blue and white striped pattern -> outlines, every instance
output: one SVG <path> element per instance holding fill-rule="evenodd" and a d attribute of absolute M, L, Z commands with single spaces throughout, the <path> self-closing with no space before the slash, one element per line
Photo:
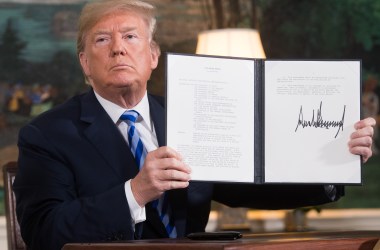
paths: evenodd
<path fill-rule="evenodd" d="M 175 226 L 174 227 L 174 222 L 169 215 L 171 214 L 171 208 L 168 201 L 166 193 L 164 193 L 160 198 L 160 199 L 154 201 L 153 203 L 153 207 L 157 209 L 160 218 L 163 223 L 170 238 L 176 238 L 177 234 Z"/>
<path fill-rule="evenodd" d="M 135 127 L 135 123 L 140 114 L 134 110 L 130 110 L 125 112 L 121 115 L 120 119 L 128 124 L 128 140 L 131 151 L 140 170 L 142 168 L 147 154 L 147 151 Z M 169 218 L 171 213 L 170 208 L 166 194 L 164 193 L 159 199 L 154 201 L 153 205 L 157 210 L 160 218 L 163 223 L 170 238 L 177 238 L 177 233 L 174 225 L 174 221 Z"/>
<path fill-rule="evenodd" d="M 139 135 L 135 127 L 135 123 L 139 115 L 140 114 L 136 111 L 134 110 L 130 110 L 125 112 L 121 115 L 120 119 L 128 124 L 128 140 L 131 151 L 134 157 L 138 167 L 141 169 L 144 163 L 145 158 L 147 154 L 147 151 L 143 144 Z"/>

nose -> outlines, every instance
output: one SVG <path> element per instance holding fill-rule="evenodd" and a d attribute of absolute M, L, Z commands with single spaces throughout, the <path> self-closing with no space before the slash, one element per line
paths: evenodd
<path fill-rule="evenodd" d="M 114 37 L 111 47 L 111 56 L 126 55 L 126 49 L 121 38 L 116 37 L 115 39 Z"/>

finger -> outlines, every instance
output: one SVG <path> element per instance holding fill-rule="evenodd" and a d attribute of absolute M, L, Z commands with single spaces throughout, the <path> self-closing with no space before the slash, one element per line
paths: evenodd
<path fill-rule="evenodd" d="M 160 178 L 156 180 L 155 187 L 160 193 L 162 193 L 168 190 L 180 188 L 184 188 L 188 186 L 189 184 L 189 177 L 185 177 L 183 178 L 188 180 L 179 180 L 181 174 L 177 175 L 173 178 L 177 178 L 175 179 L 165 179 L 165 176 L 172 176 L 172 174 L 168 174 L 168 175 L 163 174 Z"/>
<path fill-rule="evenodd" d="M 361 137 L 355 138 L 349 141 L 349 148 L 362 147 L 370 148 L 372 145 L 372 137 L 368 136 L 363 136 L 365 137 Z"/>
<path fill-rule="evenodd" d="M 180 160 L 181 162 L 183 158 L 182 157 L 178 152 L 171 148 L 166 146 L 163 146 L 154 151 L 151 152 L 154 153 L 154 157 L 157 158 L 174 158 Z"/>
<path fill-rule="evenodd" d="M 358 146 L 356 147 L 350 148 L 350 152 L 353 154 L 357 155 L 361 155 L 364 163 L 372 156 L 372 150 L 368 147 L 362 147 Z"/>
<path fill-rule="evenodd" d="M 370 117 L 369 117 L 367 118 L 366 118 L 362 120 L 361 120 L 354 125 L 355 129 L 360 129 L 368 126 L 373 127 L 376 125 L 376 120 L 374 118 Z"/>
<path fill-rule="evenodd" d="M 162 193 L 168 190 L 187 187 L 189 185 L 190 175 L 187 174 L 179 171 L 171 170 L 164 170 L 166 171 L 162 171 L 158 174 L 157 174 L 156 178 L 153 182 L 152 180 L 152 184 L 156 190 L 160 192 L 158 193 Z"/>
<path fill-rule="evenodd" d="M 362 137 L 373 137 L 374 133 L 374 128 L 370 126 L 366 126 L 366 127 L 359 129 L 355 131 L 351 134 L 351 139 L 354 139 Z"/>
<path fill-rule="evenodd" d="M 156 165 L 157 163 L 158 168 L 166 170 L 169 169 L 180 171 L 185 173 L 190 174 L 191 172 L 191 168 L 183 162 L 173 158 L 162 158 L 164 159 L 160 159 L 156 160 Z"/>
<path fill-rule="evenodd" d="M 191 178 L 189 174 L 184 172 L 171 169 L 167 169 L 162 172 L 161 180 L 166 181 L 175 181 L 188 182 L 190 179 Z"/>
<path fill-rule="evenodd" d="M 189 186 L 189 182 L 185 182 L 173 181 L 170 181 L 166 182 L 165 186 L 165 190 L 179 189 L 188 187 Z"/>
<path fill-rule="evenodd" d="M 372 156 L 372 152 L 371 148 L 372 144 L 372 137 L 368 136 L 364 136 L 366 137 L 362 137 L 350 140 L 349 145 L 349 149 L 352 154 L 361 155 L 364 163 Z"/>
<path fill-rule="evenodd" d="M 174 158 L 153 159 L 149 159 L 147 158 L 140 172 L 145 170 L 148 174 L 153 176 L 158 174 L 162 171 L 169 169 L 175 170 L 183 172 L 187 174 L 191 174 L 191 168 L 186 164 L 185 163 Z"/>

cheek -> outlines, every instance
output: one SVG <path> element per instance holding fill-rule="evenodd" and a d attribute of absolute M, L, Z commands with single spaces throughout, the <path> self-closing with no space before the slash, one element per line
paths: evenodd
<path fill-rule="evenodd" d="M 154 56 L 152 56 L 152 54 L 149 49 L 148 49 L 144 51 L 140 58 L 140 63 L 145 66 L 144 67 L 146 71 L 150 71 L 156 68 L 158 62 L 156 61 Z"/>
<path fill-rule="evenodd" d="M 92 56 L 88 58 L 88 67 L 91 74 L 96 74 L 101 73 L 102 70 L 107 67 L 107 58 L 106 56 L 92 55 Z"/>

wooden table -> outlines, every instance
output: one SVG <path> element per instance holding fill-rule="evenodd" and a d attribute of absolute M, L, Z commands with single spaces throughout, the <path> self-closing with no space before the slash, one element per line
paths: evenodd
<path fill-rule="evenodd" d="M 243 235 L 242 239 L 230 241 L 200 241 L 185 239 L 169 239 L 147 240 L 141 240 L 120 242 L 100 243 L 72 243 L 64 245 L 63 250 L 114 250 L 135 249 L 160 250 L 167 249 L 171 250 L 196 249 L 204 250 L 225 249 L 232 250 L 245 249 L 276 250 L 280 249 L 303 250 L 305 249 L 310 250 L 318 249 L 329 250 L 329 249 L 340 250 L 361 249 L 359 250 L 374 249 L 380 249 L 380 231 L 339 231 L 337 232 L 308 232 L 286 233 L 249 234 Z"/>

